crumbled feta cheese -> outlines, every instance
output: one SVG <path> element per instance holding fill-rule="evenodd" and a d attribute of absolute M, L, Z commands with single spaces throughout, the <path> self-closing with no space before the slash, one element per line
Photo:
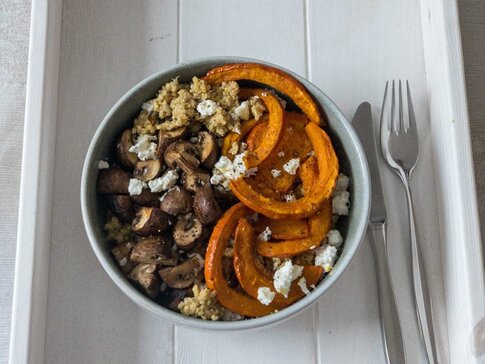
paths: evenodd
<path fill-rule="evenodd" d="M 143 103 L 141 108 L 143 109 L 141 110 L 145 110 L 149 115 L 154 109 L 154 107 L 152 102 L 150 101 Z"/>
<path fill-rule="evenodd" d="M 238 153 L 239 149 L 238 143 L 237 142 L 233 142 L 230 149 L 228 151 L 229 154 L 236 155 Z"/>
<path fill-rule="evenodd" d="M 283 165 L 283 168 L 288 174 L 295 175 L 300 164 L 300 159 L 298 158 L 293 158 L 295 159 L 290 159 L 288 162 Z"/>
<path fill-rule="evenodd" d="M 179 177 L 179 176 L 176 170 L 168 170 L 161 177 L 148 181 L 148 185 L 151 191 L 152 192 L 156 193 L 166 191 L 174 187 Z"/>
<path fill-rule="evenodd" d="M 272 169 L 271 172 L 272 176 L 275 178 L 279 177 L 281 174 L 282 173 L 281 170 L 277 169 Z"/>
<path fill-rule="evenodd" d="M 312 285 L 311 283 L 310 288 L 315 289 L 316 287 L 313 283 Z"/>
<path fill-rule="evenodd" d="M 348 191 L 335 191 L 332 197 L 332 213 L 338 215 L 348 215 L 349 213 L 349 206 L 350 204 L 349 199 L 350 195 Z"/>
<path fill-rule="evenodd" d="M 246 175 L 247 169 L 244 161 L 245 153 L 240 153 L 234 157 L 233 166 L 233 175 L 231 179 L 236 179 L 242 176 Z"/>
<path fill-rule="evenodd" d="M 296 199 L 296 198 L 295 194 L 285 194 L 284 197 L 285 201 L 288 202 L 295 201 Z"/>
<path fill-rule="evenodd" d="M 303 270 L 303 266 L 295 265 L 292 264 L 291 260 L 287 260 L 281 265 L 278 268 L 274 274 L 274 286 L 276 291 L 281 294 L 287 298 L 290 288 L 292 282 L 300 276 Z"/>
<path fill-rule="evenodd" d="M 235 156 L 233 162 L 225 156 L 221 156 L 214 166 L 212 173 L 213 174 L 210 180 L 211 184 L 216 185 L 220 185 L 227 189 L 229 188 L 229 184 L 230 180 L 234 180 L 244 176 L 248 177 L 253 175 L 257 173 L 257 167 L 247 169 L 245 164 L 244 159 L 246 155 L 246 151 Z"/>
<path fill-rule="evenodd" d="M 343 174 L 339 174 L 338 178 L 337 179 L 335 190 L 338 191 L 345 191 L 348 189 L 349 183 L 349 177 Z"/>
<path fill-rule="evenodd" d="M 239 106 L 234 109 L 234 113 L 235 113 L 237 117 L 243 120 L 248 120 L 250 116 L 250 112 L 249 103 L 248 101 L 243 101 Z"/>
<path fill-rule="evenodd" d="M 285 155 L 284 151 L 281 151 L 277 153 L 277 156 L 280 158 L 284 157 Z"/>
<path fill-rule="evenodd" d="M 267 287 L 259 287 L 258 290 L 258 299 L 261 303 L 265 305 L 269 305 L 273 300 L 275 296 L 275 292 L 273 292 Z"/>
<path fill-rule="evenodd" d="M 141 134 L 137 139 L 136 145 L 130 146 L 129 151 L 137 154 L 138 158 L 143 161 L 151 159 L 155 159 L 156 156 L 157 144 L 151 141 L 156 140 L 156 137 L 151 135 L 145 134 Z"/>
<path fill-rule="evenodd" d="M 260 234 L 259 234 L 258 238 L 261 240 L 265 241 L 269 241 L 271 237 L 272 233 L 272 232 L 268 226 L 266 226 L 265 230 Z"/>
<path fill-rule="evenodd" d="M 197 106 L 197 110 L 203 118 L 204 117 L 205 117 L 213 115 L 216 111 L 217 107 L 217 103 L 211 100 L 202 100 Z"/>
<path fill-rule="evenodd" d="M 147 187 L 147 183 L 138 179 L 134 178 L 133 178 L 129 180 L 129 182 L 128 191 L 130 195 L 140 195 L 142 192 L 143 188 L 145 188 Z"/>
<path fill-rule="evenodd" d="M 306 282 L 306 278 L 305 277 L 301 277 L 297 284 L 301 288 L 302 292 L 306 295 L 308 295 L 310 292 L 307 286 Z"/>
<path fill-rule="evenodd" d="M 342 246 L 343 240 L 343 239 L 339 231 L 334 229 L 335 230 L 330 230 L 327 235 L 328 243 L 328 244 L 333 246 L 337 248 L 339 248 Z"/>
<path fill-rule="evenodd" d="M 315 250 L 316 254 L 315 259 L 315 265 L 320 266 L 324 268 L 325 272 L 329 272 L 332 268 L 337 258 L 337 248 L 333 246 L 327 244 L 321 247 L 320 247 Z"/>
<path fill-rule="evenodd" d="M 128 261 L 126 257 L 124 257 L 119 261 L 119 265 L 122 267 L 126 266 L 126 265 Z"/>
<path fill-rule="evenodd" d="M 110 167 L 108 162 L 103 160 L 100 160 L 98 163 L 98 169 L 108 169 Z"/>

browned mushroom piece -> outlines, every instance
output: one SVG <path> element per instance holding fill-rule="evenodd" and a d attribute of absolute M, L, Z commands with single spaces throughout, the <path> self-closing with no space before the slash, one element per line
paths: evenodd
<path fill-rule="evenodd" d="M 153 299 L 157 296 L 160 291 L 161 282 L 159 278 L 156 273 L 157 266 L 154 264 L 139 264 L 128 274 L 128 278 L 134 282 L 146 295 Z"/>
<path fill-rule="evenodd" d="M 131 223 L 135 215 L 135 210 L 132 202 L 130 196 L 126 195 L 110 195 L 108 199 L 113 213 L 124 223 Z"/>
<path fill-rule="evenodd" d="M 160 236 L 148 237 L 143 239 L 134 246 L 130 255 L 130 259 L 135 262 L 140 263 L 155 264 L 159 265 L 174 266 L 177 264 L 178 258 L 177 254 L 172 249 L 172 243 L 167 239 Z"/>
<path fill-rule="evenodd" d="M 135 166 L 138 159 L 136 153 L 130 152 L 129 149 L 133 146 L 132 135 L 131 129 L 126 129 L 119 137 L 116 144 L 116 157 L 118 162 L 125 168 L 131 171 Z"/>
<path fill-rule="evenodd" d="M 168 191 L 165 195 L 162 196 L 160 205 L 160 209 L 165 212 L 171 215 L 186 214 L 192 211 L 193 199 L 191 195 L 186 189 L 176 186 Z"/>
<path fill-rule="evenodd" d="M 143 236 L 157 235 L 166 230 L 170 227 L 171 223 L 171 217 L 166 213 L 158 208 L 154 207 L 141 207 L 137 212 L 134 219 L 132 223 L 132 230 L 137 234 Z"/>
<path fill-rule="evenodd" d="M 197 121 L 193 122 L 191 122 L 188 126 L 188 135 L 192 137 L 197 136 L 197 135 L 202 128 L 202 123 Z"/>
<path fill-rule="evenodd" d="M 192 214 L 185 215 L 179 215 L 175 226 L 173 230 L 173 237 L 176 245 L 180 249 L 185 251 L 193 248 L 197 240 L 202 234 L 203 227 L 200 221 Z"/>
<path fill-rule="evenodd" d="M 183 289 L 172 289 L 168 288 L 165 293 L 161 297 L 161 303 L 172 310 L 178 312 L 178 305 L 187 297 L 193 296 L 192 289 L 190 287 Z"/>
<path fill-rule="evenodd" d="M 128 194 L 128 188 L 130 179 L 130 175 L 125 171 L 121 169 L 112 167 L 111 168 L 99 170 L 97 181 L 97 191 L 102 194 Z"/>
<path fill-rule="evenodd" d="M 201 223 L 205 225 L 215 223 L 219 218 L 222 214 L 221 208 L 215 198 L 210 184 L 206 184 L 198 190 L 195 195 L 193 205 L 195 214 L 197 218 Z"/>
<path fill-rule="evenodd" d="M 200 188 L 206 184 L 210 183 L 210 174 L 206 171 L 202 169 L 198 169 L 190 173 L 183 173 L 181 178 L 182 184 L 186 190 L 193 192 L 197 192 Z"/>
<path fill-rule="evenodd" d="M 200 163 L 206 168 L 211 171 L 218 159 L 219 155 L 218 149 L 219 149 L 217 144 L 216 139 L 213 135 L 206 131 L 201 131 L 198 135 L 197 147 L 199 156 Z"/>
<path fill-rule="evenodd" d="M 187 173 L 190 173 L 197 169 L 200 163 L 197 158 L 198 154 L 197 148 L 188 141 L 176 141 L 168 146 L 164 154 L 164 159 L 165 163 L 168 167 L 173 168 L 178 167 Z"/>
<path fill-rule="evenodd" d="M 218 185 L 214 185 L 213 190 L 214 196 L 218 203 L 221 208 L 221 209 L 226 210 L 231 206 L 238 201 L 237 199 L 230 189 L 226 189 L 222 186 Z"/>
<path fill-rule="evenodd" d="M 162 279 L 167 285 L 169 287 L 177 289 L 181 289 L 189 287 L 194 281 L 197 276 L 204 266 L 204 261 L 199 255 L 195 255 L 186 261 L 174 267 L 164 268 L 159 270 L 159 274 Z"/>
<path fill-rule="evenodd" d="M 160 203 L 160 194 L 154 193 L 153 193 L 148 189 L 143 189 L 141 194 L 140 195 L 136 195 L 130 196 L 131 200 L 136 204 L 141 206 L 154 207 L 158 207 Z"/>
<path fill-rule="evenodd" d="M 175 129 L 171 130 L 160 130 L 159 133 L 157 152 L 156 153 L 159 158 L 162 158 L 168 146 L 174 142 L 184 138 L 187 134 L 187 128 L 185 127 Z"/>
<path fill-rule="evenodd" d="M 113 256 L 120 268 L 126 275 L 128 273 L 138 264 L 130 260 L 130 255 L 131 251 L 135 244 L 130 242 L 126 242 L 116 246 L 116 247 L 111 250 Z"/>
<path fill-rule="evenodd" d="M 163 171 L 164 167 L 160 160 L 147 160 L 145 161 L 138 161 L 135 166 L 134 172 L 133 173 L 134 177 L 146 182 L 160 176 Z"/>

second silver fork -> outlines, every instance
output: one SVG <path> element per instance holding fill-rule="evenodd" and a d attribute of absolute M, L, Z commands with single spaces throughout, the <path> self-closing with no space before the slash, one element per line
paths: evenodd
<path fill-rule="evenodd" d="M 424 344 L 427 361 L 432 364 L 438 363 L 433 323 L 432 302 L 425 268 L 417 233 L 415 216 L 410 186 L 410 178 L 418 160 L 419 154 L 418 136 L 415 117 L 409 85 L 406 80 L 406 98 L 408 117 L 404 117 L 404 105 L 401 81 L 399 81 L 398 94 L 398 116 L 396 116 L 396 101 L 395 84 L 393 80 L 391 94 L 391 117 L 386 119 L 387 96 L 389 81 L 386 85 L 381 116 L 381 147 L 384 158 L 393 171 L 399 176 L 405 188 L 407 201 L 411 241 L 412 271 L 415 306 L 420 333 Z"/>

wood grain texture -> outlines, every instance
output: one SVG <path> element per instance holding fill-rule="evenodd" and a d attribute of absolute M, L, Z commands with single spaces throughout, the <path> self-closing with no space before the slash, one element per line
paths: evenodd
<path fill-rule="evenodd" d="M 180 43 L 179 47 L 180 61 L 217 55 L 228 55 L 252 57 L 276 63 L 303 75 L 306 73 L 305 54 L 305 31 L 303 2 L 296 0 L 286 1 L 284 6 L 276 0 L 262 2 L 254 0 L 242 2 L 215 0 L 201 2 L 193 0 L 182 0 L 180 10 Z M 248 333 L 203 333 L 184 328 L 176 328 L 175 346 L 177 362 L 184 363 L 200 362 L 205 363 L 228 363 L 231 359 L 243 363 L 257 363 L 278 362 L 282 363 L 301 362 L 308 363 L 316 361 L 316 348 L 314 344 L 313 310 L 309 309 L 284 324 Z M 228 26 L 233 16 L 237 18 L 237 23 L 248 26 Z M 292 13 L 292 22 L 280 21 Z M 219 21 L 200 21 L 204 19 L 219 19 Z M 287 349 L 291 342 L 291 350 Z"/>
<path fill-rule="evenodd" d="M 0 259 L 1 263 L 0 274 L 0 362 L 6 362 L 8 358 L 14 274 L 15 270 L 15 256 L 19 199 L 20 171 L 20 163 L 22 151 L 22 141 L 25 100 L 25 85 L 26 81 L 30 15 L 30 1 L 23 1 L 8 0 L 0 2 L 0 124 L 1 128 L 0 161 L 0 183 L 2 187 L 0 191 L 0 199 L 2 203 L 0 207 Z"/>
<path fill-rule="evenodd" d="M 172 358 L 172 324 L 137 307 L 115 286 L 100 265 L 92 251 L 84 231 L 79 204 L 80 175 L 86 151 L 95 130 L 107 111 L 123 93 L 145 77 L 176 62 L 177 26 L 177 7 L 174 1 L 148 1 L 141 3 L 137 1 L 107 2 L 65 0 L 63 6 L 62 43 L 56 147 L 56 170 L 54 180 L 54 204 L 50 258 L 49 297 L 45 351 L 45 363 L 106 363 L 165 362 Z"/>

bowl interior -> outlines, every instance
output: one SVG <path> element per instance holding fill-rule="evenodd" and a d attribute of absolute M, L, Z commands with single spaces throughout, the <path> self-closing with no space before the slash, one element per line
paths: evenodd
<path fill-rule="evenodd" d="M 152 98 L 163 84 L 178 76 L 181 82 L 190 82 L 193 75 L 202 76 L 210 69 L 227 63 L 254 62 L 269 64 L 258 60 L 236 57 L 214 57 L 186 62 L 153 75 L 136 85 L 119 100 L 108 113 L 97 130 L 89 147 L 83 170 L 81 189 L 81 203 L 85 228 L 93 249 L 103 267 L 116 284 L 137 304 L 153 312 L 182 325 L 200 329 L 236 330 L 260 327 L 284 321 L 315 302 L 340 276 L 356 253 L 363 238 L 369 213 L 370 186 L 366 160 L 358 138 L 347 120 L 332 101 L 314 85 L 289 71 L 284 70 L 291 74 L 303 84 L 321 106 L 328 123 L 326 130 L 331 137 L 339 159 L 341 172 L 349 176 L 351 180 L 351 204 L 350 215 L 342 221 L 338 227 L 345 239 L 343 250 L 333 270 L 324 279 L 312 293 L 280 312 L 261 318 L 230 322 L 212 322 L 183 316 L 159 305 L 143 295 L 124 277 L 112 258 L 104 236 L 103 226 L 106 219 L 105 207 L 96 194 L 97 166 L 98 161 L 111 154 L 114 141 L 119 133 L 130 126 L 140 109 L 142 103 Z"/>

